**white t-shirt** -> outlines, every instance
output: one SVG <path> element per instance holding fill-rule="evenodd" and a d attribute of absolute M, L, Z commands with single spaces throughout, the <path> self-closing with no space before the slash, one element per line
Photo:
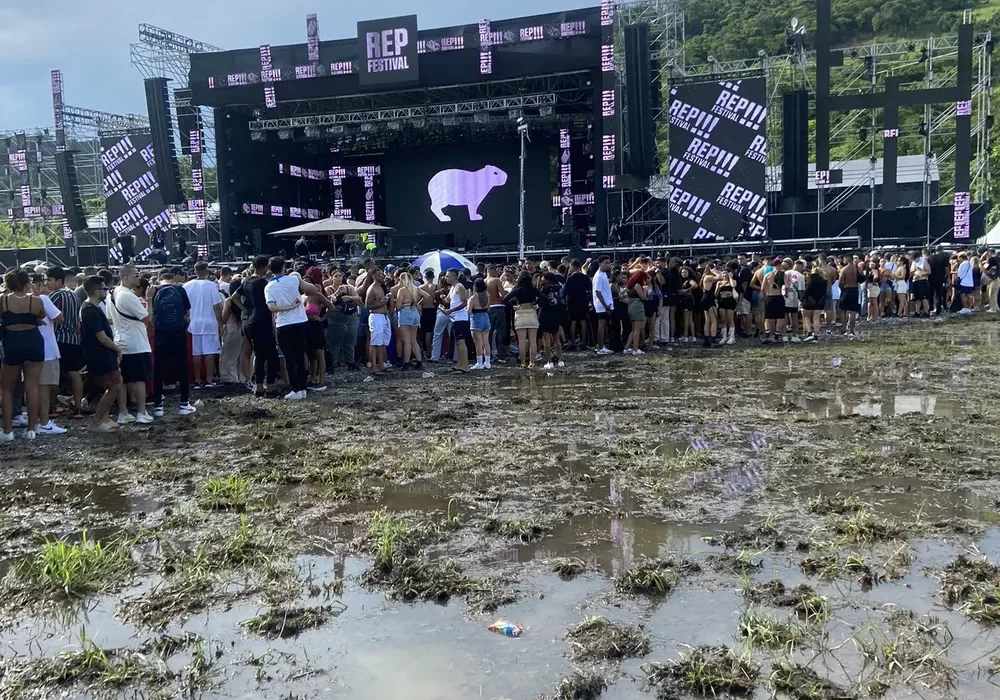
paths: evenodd
<path fill-rule="evenodd" d="M 967 260 L 960 263 L 957 271 L 957 275 L 959 282 L 959 286 L 972 288 L 974 285 L 973 265 Z"/>
<path fill-rule="evenodd" d="M 266 303 L 281 306 L 288 306 L 298 301 L 300 302 L 297 307 L 289 311 L 275 312 L 276 322 L 276 327 L 282 327 L 307 322 L 307 316 L 303 305 L 300 299 L 300 278 L 290 275 L 279 275 L 266 284 L 264 292 Z"/>
<path fill-rule="evenodd" d="M 223 303 L 218 286 L 213 281 L 206 279 L 190 280 L 182 286 L 188 296 L 191 305 L 190 314 L 189 332 L 193 335 L 210 335 L 219 333 L 218 321 L 216 317 L 214 307 Z"/>
<path fill-rule="evenodd" d="M 596 313 L 610 313 L 613 309 L 602 304 L 600 298 L 603 297 L 608 303 L 613 305 L 613 300 L 610 282 L 606 273 L 599 270 L 595 275 L 593 279 L 593 305 Z"/>
<path fill-rule="evenodd" d="M 129 289 L 123 286 L 118 286 L 108 298 L 108 315 L 113 326 L 114 342 L 122 348 L 122 353 L 127 355 L 147 353 L 151 352 L 146 325 L 142 322 L 148 315 L 148 311 L 143 305 L 137 296 Z M 128 319 L 126 315 L 133 317 Z"/>
<path fill-rule="evenodd" d="M 804 279 L 801 273 L 794 270 L 790 270 L 785 273 L 785 302 L 786 308 L 799 308 L 800 292 L 804 290 Z"/>
<path fill-rule="evenodd" d="M 53 322 L 54 319 L 60 316 L 61 312 L 50 299 L 48 295 L 42 295 L 40 298 L 42 302 L 45 313 L 40 330 L 44 343 L 44 357 L 45 361 L 56 360 L 60 359 L 60 354 L 55 336 L 55 328 Z"/>

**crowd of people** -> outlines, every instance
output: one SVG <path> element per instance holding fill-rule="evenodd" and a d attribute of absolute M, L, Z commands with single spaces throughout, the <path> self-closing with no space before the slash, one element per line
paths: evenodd
<path fill-rule="evenodd" d="M 582 351 L 639 356 L 653 348 L 700 343 L 706 347 L 735 345 L 737 337 L 760 337 L 763 344 L 817 342 L 821 336 L 837 332 L 853 339 L 858 320 L 998 310 L 1000 259 L 993 250 L 946 252 L 940 249 L 909 253 L 830 256 L 823 254 L 769 259 L 759 255 L 693 260 L 640 257 L 626 261 L 569 259 L 441 271 L 389 265 L 381 269 L 370 259 L 353 269 L 259 256 L 240 273 L 199 262 L 190 270 L 167 267 L 154 274 L 124 264 L 119 270 L 42 268 L 8 270 L 0 299 L 2 427 L 0 442 L 14 441 L 13 427 L 23 427 L 25 439 L 67 432 L 53 419 L 77 420 L 92 412 L 91 429 L 104 432 L 129 423 L 149 424 L 165 414 L 164 391 L 177 389 L 179 416 L 196 413 L 190 392 L 222 382 L 268 397 L 300 401 L 311 391 L 323 391 L 332 372 L 370 369 L 370 380 L 392 370 L 422 369 L 424 363 L 454 362 L 454 372 L 489 371 L 495 363 L 564 368 L 566 353 Z"/>

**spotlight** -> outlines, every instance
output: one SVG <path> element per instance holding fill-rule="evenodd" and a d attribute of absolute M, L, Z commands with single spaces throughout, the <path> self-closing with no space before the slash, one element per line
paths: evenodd
<path fill-rule="evenodd" d="M 920 128 L 919 128 L 918 132 L 920 136 L 924 136 L 925 138 L 928 134 L 928 131 L 926 122 L 921 122 Z"/>
<path fill-rule="evenodd" d="M 366 122 L 361 124 L 360 129 L 362 132 L 367 133 L 374 131 L 374 124 Z"/>
<path fill-rule="evenodd" d="M 445 126 L 457 126 L 457 118 L 454 116 L 445 116 L 442 120 L 442 124 Z"/>
<path fill-rule="evenodd" d="M 424 128 L 426 125 L 426 119 L 422 118 L 416 118 L 412 120 L 412 125 L 416 128 Z"/>
<path fill-rule="evenodd" d="M 867 127 L 860 127 L 858 130 L 858 139 L 862 142 L 867 141 L 868 136 Z"/>
<path fill-rule="evenodd" d="M 864 57 L 864 62 L 865 72 L 869 74 L 873 72 L 874 68 L 874 59 L 871 55 Z"/>
<path fill-rule="evenodd" d="M 994 122 L 994 116 L 992 113 L 986 115 L 985 120 L 985 124 L 987 131 L 993 130 Z"/>
<path fill-rule="evenodd" d="M 401 128 L 401 123 L 396 120 L 387 122 L 388 129 L 395 131 L 399 131 Z"/>
<path fill-rule="evenodd" d="M 550 105 L 545 105 L 539 108 L 539 112 L 540 116 L 545 117 L 549 117 L 553 116 L 554 112 L 554 108 Z"/>
<path fill-rule="evenodd" d="M 908 43 L 906 48 L 908 52 L 912 52 L 915 51 L 915 44 L 911 43 Z"/>
<path fill-rule="evenodd" d="M 266 133 L 261 131 L 252 131 L 250 135 L 251 137 L 251 141 L 262 142 L 266 141 Z"/>
<path fill-rule="evenodd" d="M 280 140 L 289 140 L 293 138 L 293 129 L 278 129 L 278 136 Z"/>
<path fill-rule="evenodd" d="M 858 49 L 851 49 L 850 54 L 851 58 L 855 58 L 854 59 L 858 58 L 859 54 L 857 50 Z"/>
<path fill-rule="evenodd" d="M 345 130 L 344 124 L 336 124 L 331 126 L 328 131 L 333 134 L 343 134 Z"/>
<path fill-rule="evenodd" d="M 319 127 L 310 125 L 305 127 L 304 131 L 306 138 L 320 138 L 321 134 Z"/>
<path fill-rule="evenodd" d="M 920 49 L 920 55 L 919 60 L 922 64 L 928 60 L 928 50 L 925 46 Z"/>
<path fill-rule="evenodd" d="M 511 120 L 515 120 L 523 115 L 523 111 L 520 109 L 509 109 L 508 115 Z"/>
<path fill-rule="evenodd" d="M 488 122 L 489 118 L 488 114 L 482 112 L 478 112 L 474 114 L 474 122 L 478 124 L 484 124 Z"/>

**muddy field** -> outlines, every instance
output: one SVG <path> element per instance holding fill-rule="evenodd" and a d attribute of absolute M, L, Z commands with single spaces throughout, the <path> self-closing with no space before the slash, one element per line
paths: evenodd
<path fill-rule="evenodd" d="M 817 346 L 674 349 L 636 358 L 569 355 L 565 371 L 502 370 L 464 376 L 397 373 L 373 383 L 338 376 L 332 390 L 297 405 L 208 392 L 198 415 L 96 436 L 75 429 L 67 436 L 0 448 L 0 698 L 127 697 L 434 699 L 781 697 L 796 698 L 1000 698 L 1000 532 L 1000 322 L 980 317 L 867 327 L 858 342 L 827 338 Z M 512 639 L 486 629 L 500 616 L 524 625 L 522 636 Z"/>

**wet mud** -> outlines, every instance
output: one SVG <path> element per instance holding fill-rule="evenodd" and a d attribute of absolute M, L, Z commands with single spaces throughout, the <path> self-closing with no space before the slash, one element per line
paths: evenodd
<path fill-rule="evenodd" d="M 127 697 L 426 699 L 511 698 L 983 698 L 1000 696 L 1000 510 L 1000 323 L 979 318 L 870 326 L 856 342 L 827 337 L 818 346 L 690 348 L 652 352 L 640 359 L 569 354 L 566 370 L 530 372 L 504 367 L 476 376 L 395 374 L 366 384 L 358 374 L 337 378 L 331 391 L 291 405 L 220 391 L 205 394 L 199 414 L 97 436 L 75 428 L 68 436 L 4 446 L 0 457 L 0 698 Z M 523 634 L 511 638 L 486 629 L 500 616 L 523 624 Z"/>

